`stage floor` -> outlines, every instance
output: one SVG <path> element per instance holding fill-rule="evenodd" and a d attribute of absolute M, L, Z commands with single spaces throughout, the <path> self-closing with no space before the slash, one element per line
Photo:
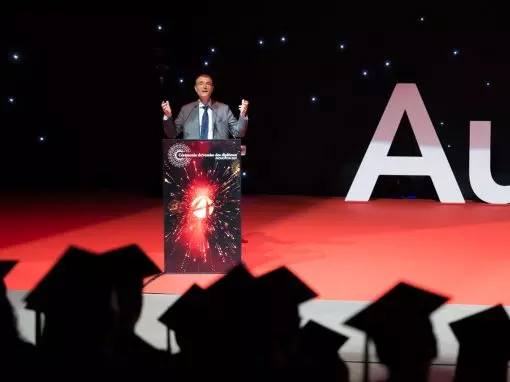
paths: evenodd
<path fill-rule="evenodd" d="M 408 200 L 376 200 L 366 203 L 347 203 L 341 198 L 322 198 L 287 196 L 244 196 L 243 201 L 243 235 L 248 241 L 243 247 L 243 259 L 255 275 L 285 264 L 319 293 L 320 299 L 350 301 L 370 301 L 401 279 L 452 296 L 450 303 L 474 305 L 510 304 L 510 254 L 507 237 L 510 231 L 510 211 L 508 207 L 473 203 L 462 205 L 444 205 L 434 201 Z M 64 197 L 25 196 L 21 195 L 4 197 L 1 203 L 0 225 L 2 229 L 0 241 L 0 259 L 20 259 L 19 265 L 6 277 L 8 289 L 30 290 L 70 244 L 101 251 L 130 243 L 138 243 L 163 268 L 163 202 L 159 199 L 105 193 L 98 195 L 68 195 Z M 206 286 L 221 275 L 194 275 L 164 275 L 146 287 L 145 293 L 181 294 L 194 282 Z"/>

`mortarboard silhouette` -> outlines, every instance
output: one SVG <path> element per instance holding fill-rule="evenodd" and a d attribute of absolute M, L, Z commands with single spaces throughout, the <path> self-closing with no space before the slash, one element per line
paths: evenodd
<path fill-rule="evenodd" d="M 268 354 L 272 354 L 272 358 L 266 361 L 282 372 L 290 367 L 295 361 L 295 357 L 299 355 L 299 350 L 301 323 L 299 308 L 301 304 L 316 297 L 318 293 L 314 291 L 287 267 L 281 266 L 257 277 L 255 281 L 255 295 L 251 297 L 253 310 L 249 318 L 250 322 L 249 326 L 253 328 L 258 332 L 255 340 L 262 349 L 269 344 Z"/>
<path fill-rule="evenodd" d="M 204 290 L 203 294 L 207 296 L 207 305 L 213 309 L 215 313 L 209 317 L 209 325 L 222 325 L 225 320 L 230 320 L 240 322 L 239 320 L 246 320 L 245 324 L 249 325 L 258 318 L 256 316 L 258 306 L 255 303 L 256 299 L 260 298 L 257 288 L 256 279 L 250 272 L 244 264 L 240 263 L 234 267 L 225 275 L 220 278 L 210 285 Z"/>
<path fill-rule="evenodd" d="M 309 320 L 301 329 L 300 338 L 303 345 L 307 347 L 313 348 L 313 352 L 322 352 L 322 350 L 329 352 L 332 351 L 337 351 L 348 341 L 349 337 L 328 328 L 318 323 L 313 320 Z"/>
<path fill-rule="evenodd" d="M 207 307 L 206 312 L 208 315 L 208 324 L 212 327 L 221 327 L 227 322 L 231 322 L 231 329 L 242 322 L 249 326 L 257 324 L 259 308 L 255 302 L 257 298 L 260 298 L 257 288 L 256 279 L 250 272 L 244 264 L 241 263 L 230 269 L 228 273 L 217 280 L 206 288 L 203 293 L 206 297 L 205 299 Z M 214 312 L 214 314 L 208 314 Z"/>
<path fill-rule="evenodd" d="M 276 301 L 280 304 L 287 302 L 295 306 L 312 299 L 319 295 L 313 290 L 297 276 L 286 267 L 282 266 L 262 275 L 257 278 L 257 282 L 260 288 L 264 288 L 268 297 L 276 297 Z"/>
<path fill-rule="evenodd" d="M 167 327 L 167 348 L 169 352 L 171 351 L 170 344 L 170 330 L 174 330 L 176 334 L 176 340 L 182 351 L 187 351 L 192 344 L 198 332 L 203 315 L 203 310 L 205 306 L 205 293 L 203 288 L 194 283 L 186 292 L 163 313 L 158 320 Z"/>
<path fill-rule="evenodd" d="M 164 324 L 167 328 L 179 331 L 188 329 L 189 325 L 189 320 L 196 316 L 200 309 L 204 301 L 204 289 L 197 284 L 193 284 L 179 299 L 175 302 L 159 317 L 159 321 Z"/>
<path fill-rule="evenodd" d="M 143 303 L 143 282 L 145 278 L 161 273 L 160 269 L 137 244 L 131 244 L 104 252 L 98 257 L 105 271 L 109 276 L 116 292 L 115 294 L 119 308 L 121 327 L 129 331 L 133 329 L 140 317 Z"/>
<path fill-rule="evenodd" d="M 298 373 L 298 378 L 306 375 L 311 379 L 342 381 L 349 382 L 349 371 L 347 366 L 344 361 L 340 358 L 338 352 L 342 346 L 346 343 L 349 338 L 342 334 L 332 330 L 310 319 L 301 329 L 299 345 L 300 351 L 300 356 L 297 367 Z"/>
<path fill-rule="evenodd" d="M 207 290 L 209 295 L 214 298 L 219 297 L 223 298 L 232 297 L 239 297 L 240 293 L 245 293 L 254 291 L 255 284 L 254 283 L 255 278 L 247 268 L 244 263 L 241 263 L 230 269 L 228 273 L 221 277 L 208 287 Z"/>
<path fill-rule="evenodd" d="M 70 297 L 75 293 L 84 291 L 81 288 L 75 289 L 71 288 L 74 286 L 80 287 L 83 280 L 95 276 L 87 271 L 92 271 L 95 264 L 95 254 L 86 250 L 74 246 L 70 246 L 44 277 L 40 281 L 36 286 L 25 298 L 26 305 L 26 309 L 38 312 L 45 313 L 54 308 L 61 308 L 63 298 Z"/>
<path fill-rule="evenodd" d="M 479 380 L 485 380 L 493 382 L 507 381 L 508 363 L 510 356 L 510 319 L 505 309 L 501 304 L 449 324 L 459 343 L 459 350 L 454 381 L 458 382 Z"/>
<path fill-rule="evenodd" d="M 2 309 L 9 311 L 8 315 L 12 315 L 12 307 L 7 295 L 7 289 L 5 281 L 5 278 L 10 271 L 17 265 L 18 261 L 14 260 L 0 260 L 0 304 L 2 305 Z M 11 319 L 9 316 L 9 320 Z"/>
<path fill-rule="evenodd" d="M 249 299 L 249 294 L 254 293 L 253 284 L 255 279 L 243 264 L 239 264 L 231 269 L 228 273 L 217 280 L 205 289 L 196 284 L 194 284 L 175 302 L 159 317 L 159 321 L 169 329 L 175 330 L 177 336 L 183 334 L 186 336 L 193 334 L 196 330 L 195 326 L 199 321 L 203 323 L 205 314 L 207 313 L 209 307 L 213 307 L 215 311 L 215 315 L 224 315 L 228 313 L 225 311 L 231 309 L 233 304 L 237 302 L 244 302 L 245 297 Z"/>
<path fill-rule="evenodd" d="M 213 346 L 215 341 L 208 341 L 214 334 L 209 323 L 209 319 L 207 307 L 206 291 L 197 284 L 193 284 L 190 288 L 161 315 L 158 320 L 166 326 L 167 338 L 167 349 L 171 354 L 170 331 L 174 329 L 175 335 L 175 339 L 181 351 L 177 354 L 173 355 L 173 364 L 176 374 L 188 379 L 198 379 L 197 374 L 206 379 L 208 373 L 205 360 L 210 359 L 209 352 L 212 351 L 209 345 Z M 204 369 L 194 367 L 200 363 Z"/>
<path fill-rule="evenodd" d="M 2 313 L 5 314 L 7 320 L 10 321 L 14 319 L 12 308 L 10 301 L 7 295 L 7 289 L 5 281 L 5 278 L 10 271 L 15 267 L 18 261 L 14 260 L 0 260 L 0 302 Z"/>
<path fill-rule="evenodd" d="M 125 280 L 142 280 L 146 278 L 162 272 L 160 268 L 155 264 L 139 246 L 135 244 L 132 244 L 104 252 L 101 254 L 100 258 L 111 273 L 116 279 Z"/>
<path fill-rule="evenodd" d="M 257 277 L 257 282 L 258 294 L 257 301 L 260 310 L 268 310 L 272 312 L 269 318 L 267 330 L 276 332 L 281 339 L 286 338 L 292 342 L 300 329 L 301 319 L 299 312 L 299 308 L 300 304 L 315 298 L 318 294 L 286 267 L 282 266 Z"/>
<path fill-rule="evenodd" d="M 116 328 L 112 342 L 113 353 L 120 368 L 127 375 L 139 370 L 150 369 L 157 374 L 162 373 L 164 374 L 169 363 L 169 358 L 167 353 L 156 348 L 141 337 L 134 330 L 143 310 L 143 295 L 144 279 L 161 273 L 160 269 L 137 244 L 130 244 L 107 251 L 98 256 L 99 261 L 112 285 L 114 305 L 116 306 Z"/>
<path fill-rule="evenodd" d="M 7 299 L 7 289 L 5 281 L 5 278 L 12 269 L 17 265 L 18 261 L 14 260 L 0 260 L 0 293 L 4 294 L 6 299 Z"/>
<path fill-rule="evenodd" d="M 281 318 L 278 313 L 268 308 L 268 299 L 271 294 L 262 289 L 258 278 L 254 277 L 242 262 L 233 268 L 224 276 L 208 287 L 205 291 L 208 308 L 206 313 L 207 324 L 211 329 L 207 332 L 210 342 L 214 341 L 218 344 L 206 361 L 212 364 L 220 362 L 222 358 L 229 359 L 231 364 L 235 364 L 238 370 L 251 370 L 250 377 L 256 379 L 267 374 L 269 369 L 279 368 L 285 362 L 275 356 L 278 351 L 274 348 L 280 348 L 281 341 L 275 340 L 275 334 L 279 334 L 277 330 L 270 330 Z M 275 289 L 270 293 L 277 293 Z M 233 369 L 228 373 L 234 373 Z"/>
<path fill-rule="evenodd" d="M 4 279 L 11 270 L 18 264 L 18 260 L 0 260 L 0 278 L 3 282 Z"/>
<path fill-rule="evenodd" d="M 24 370 L 23 377 L 27 380 L 37 376 L 37 372 L 34 372 L 37 360 L 34 346 L 25 340 L 18 332 L 18 321 L 12 305 L 7 294 L 7 289 L 4 279 L 7 275 L 16 265 L 19 262 L 15 260 L 0 260 L 0 353 L 2 357 L 2 365 L 0 368 L 0 379 L 8 380 L 11 375 L 19 374 L 19 371 L 26 367 L 26 365 L 31 365 L 32 368 L 27 368 L 30 370 Z"/>
<path fill-rule="evenodd" d="M 75 246 L 70 246 L 25 299 L 26 309 L 35 311 L 36 317 L 36 345 L 42 351 L 40 363 L 42 368 L 53 375 L 58 379 L 65 374 L 65 370 L 74 369 L 84 378 L 90 378 L 92 374 L 104 372 L 112 368 L 111 361 L 111 342 L 116 324 L 116 314 L 114 310 L 112 285 L 99 261 L 97 254 Z M 44 313 L 44 329 L 41 330 L 42 315 Z M 62 364 L 67 366 L 62 370 Z"/>
<path fill-rule="evenodd" d="M 414 286 L 404 282 L 400 282 L 374 302 L 347 320 L 344 324 L 366 333 L 364 354 L 365 360 L 365 381 L 368 381 L 368 344 L 370 339 L 374 342 L 379 359 L 390 369 L 390 380 L 400 380 L 396 373 L 417 372 L 420 376 L 415 375 L 416 382 L 421 378 L 425 378 L 424 374 L 428 372 L 428 365 L 437 355 L 437 344 L 430 319 L 430 315 L 449 300 L 449 298 Z M 412 369 L 403 371 L 400 367 L 407 367 Z"/>
<path fill-rule="evenodd" d="M 34 311 L 36 315 L 36 344 L 41 340 L 42 326 L 41 314 L 59 316 L 80 312 L 94 318 L 92 310 L 100 306 L 105 310 L 111 302 L 111 294 L 105 279 L 105 275 L 98 262 L 98 257 L 94 253 L 75 246 L 70 246 L 30 293 L 25 297 L 26 309 Z M 96 317 L 99 321 L 99 312 Z"/>

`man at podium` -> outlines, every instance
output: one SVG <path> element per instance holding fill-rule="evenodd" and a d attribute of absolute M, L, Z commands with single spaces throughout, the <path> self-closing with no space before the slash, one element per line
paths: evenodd
<path fill-rule="evenodd" d="M 164 114 L 163 121 L 164 132 L 167 138 L 174 139 L 183 133 L 183 139 L 203 140 L 220 139 L 229 139 L 229 133 L 235 138 L 241 138 L 245 135 L 248 125 L 248 101 L 243 99 L 239 107 L 240 113 L 239 120 L 234 116 L 229 106 L 223 103 L 211 99 L 211 95 L 214 89 L 213 81 L 210 75 L 206 74 L 201 74 L 196 79 L 194 88 L 198 96 L 198 100 L 184 105 L 175 119 L 173 117 L 172 111 L 168 101 L 162 102 L 162 109 Z"/>

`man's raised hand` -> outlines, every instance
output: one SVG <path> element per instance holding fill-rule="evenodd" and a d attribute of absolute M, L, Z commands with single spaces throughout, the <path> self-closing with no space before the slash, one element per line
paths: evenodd
<path fill-rule="evenodd" d="M 243 99 L 241 105 L 239 107 L 241 117 L 245 117 L 247 113 L 248 109 L 248 105 L 249 103 L 248 101 Z"/>
<path fill-rule="evenodd" d="M 168 101 L 163 101 L 161 105 L 162 107 L 163 112 L 165 116 L 170 117 L 172 114 L 172 112 L 169 104 Z"/>

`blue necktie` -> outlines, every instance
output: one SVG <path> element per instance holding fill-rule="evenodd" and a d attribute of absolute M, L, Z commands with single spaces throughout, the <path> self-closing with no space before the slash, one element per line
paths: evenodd
<path fill-rule="evenodd" d="M 207 139 L 208 137 L 209 122 L 208 119 L 208 107 L 207 105 L 203 106 L 204 110 L 204 111 L 202 119 L 200 134 L 200 139 L 203 140 Z"/>

